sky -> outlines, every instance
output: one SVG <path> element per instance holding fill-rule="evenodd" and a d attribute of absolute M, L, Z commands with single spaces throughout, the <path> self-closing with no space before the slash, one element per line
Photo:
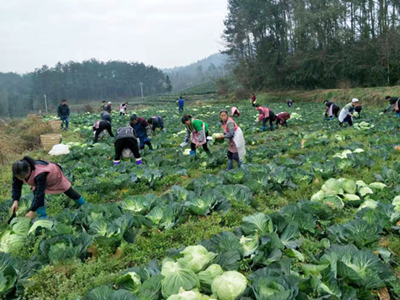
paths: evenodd
<path fill-rule="evenodd" d="M 223 42 L 221 37 L 224 27 L 223 22 L 227 14 L 227 0 L 11 0 L 1 1 L 0 12 L 0 72 L 9 72 L 26 73 L 45 65 L 52 67 L 58 62 L 79 61 L 94 58 L 104 61 L 117 60 L 141 62 L 160 68 L 167 68 L 186 65 L 223 50 Z"/>

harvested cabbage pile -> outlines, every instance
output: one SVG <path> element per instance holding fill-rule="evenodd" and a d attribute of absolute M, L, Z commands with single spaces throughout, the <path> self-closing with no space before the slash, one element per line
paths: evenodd
<path fill-rule="evenodd" d="M 350 179 L 343 178 L 337 179 L 332 178 L 327 181 L 324 184 L 321 188 L 321 190 L 316 193 L 311 197 L 311 201 L 318 202 L 322 202 L 327 204 L 333 208 L 340 209 L 347 205 L 356 206 L 360 206 L 364 201 L 369 200 L 373 200 L 368 196 L 374 194 L 374 190 L 382 190 L 387 186 L 384 184 L 379 182 L 375 182 L 368 185 L 361 180 L 357 181 Z"/>

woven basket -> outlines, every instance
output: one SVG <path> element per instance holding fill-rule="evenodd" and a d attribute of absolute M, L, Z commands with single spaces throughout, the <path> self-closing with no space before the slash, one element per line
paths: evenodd
<path fill-rule="evenodd" d="M 43 134 L 45 135 L 40 135 L 41 143 L 45 151 L 48 152 L 52 149 L 53 146 L 60 143 L 62 139 L 62 135 L 60 134 Z"/>
<path fill-rule="evenodd" d="M 49 123 L 54 133 L 55 132 L 59 132 L 61 131 L 61 127 L 62 121 L 58 120 L 50 120 Z"/>
<path fill-rule="evenodd" d="M 37 114 L 28 114 L 28 118 L 32 120 L 41 120 L 41 116 Z"/>

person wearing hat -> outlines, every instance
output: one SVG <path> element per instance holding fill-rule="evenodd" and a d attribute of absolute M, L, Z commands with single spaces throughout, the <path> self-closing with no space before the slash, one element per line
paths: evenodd
<path fill-rule="evenodd" d="M 393 106 L 395 106 L 395 110 L 398 117 L 400 117 L 399 100 L 400 98 L 398 97 L 396 97 L 386 96 L 385 100 L 389 101 L 389 105 L 388 106 L 383 112 L 385 113 Z"/>
<path fill-rule="evenodd" d="M 221 125 L 224 131 L 224 136 L 228 143 L 228 149 L 227 153 L 228 161 L 227 172 L 233 168 L 233 160 L 235 160 L 239 168 L 241 165 L 244 157 L 246 153 L 244 136 L 242 131 L 235 121 L 228 115 L 228 110 L 224 109 L 220 111 L 220 119 Z"/>
<path fill-rule="evenodd" d="M 65 99 L 63 99 L 61 103 L 58 107 L 58 108 L 57 112 L 59 117 L 62 122 L 61 127 L 62 131 L 64 128 L 64 123 L 65 125 L 65 129 L 68 130 L 69 126 L 69 120 L 70 110 L 68 105 L 67 104 L 67 100 Z"/>
<path fill-rule="evenodd" d="M 259 113 L 259 117 L 258 122 L 261 122 L 262 120 L 262 131 L 265 131 L 266 129 L 266 124 L 269 120 L 270 127 L 270 131 L 273 131 L 273 123 L 276 119 L 276 117 L 274 113 L 271 109 L 266 107 L 262 107 L 261 105 L 257 105 L 256 108 Z"/>
<path fill-rule="evenodd" d="M 328 117 L 329 115 L 329 120 L 332 121 L 334 115 L 337 119 L 340 108 L 337 104 L 328 100 L 324 100 L 325 108 L 325 117 Z"/>
<path fill-rule="evenodd" d="M 188 143 L 191 137 L 191 148 L 190 155 L 195 157 L 196 153 L 196 149 L 202 145 L 204 151 L 206 152 L 208 156 L 211 156 L 211 152 L 208 148 L 207 142 L 208 130 L 208 124 L 200 120 L 195 119 L 190 115 L 184 115 L 181 120 L 182 124 L 186 125 L 187 131 L 185 139 L 185 143 Z"/>
<path fill-rule="evenodd" d="M 112 106 L 111 108 L 112 102 L 108 102 L 107 105 L 105 105 L 103 110 L 108 112 L 110 115 L 112 112 Z"/>
<path fill-rule="evenodd" d="M 142 160 L 139 151 L 139 145 L 140 143 L 136 133 L 133 127 L 134 124 L 131 121 L 129 126 L 119 128 L 116 133 L 114 142 L 115 150 L 115 155 L 113 163 L 113 167 L 120 164 L 120 160 L 123 155 L 124 150 L 129 149 L 132 153 L 136 160 L 136 164 L 138 165 L 142 164 Z"/>
<path fill-rule="evenodd" d="M 148 146 L 150 150 L 154 150 L 150 141 L 150 138 L 152 134 L 152 129 L 150 125 L 147 121 L 147 120 L 134 114 L 134 115 L 131 116 L 130 120 L 130 124 L 135 130 L 137 134 L 140 141 L 140 149 L 144 149 L 144 145 Z"/>
<path fill-rule="evenodd" d="M 359 101 L 357 98 L 353 98 L 351 103 L 348 104 L 344 106 L 339 115 L 339 125 L 341 125 L 345 122 L 347 122 L 351 127 L 353 124 L 353 116 L 352 112 L 354 111 L 355 107 L 359 106 Z"/>
<path fill-rule="evenodd" d="M 147 120 L 150 125 L 152 125 L 152 129 L 153 133 L 156 129 L 156 128 L 160 128 L 165 134 L 166 132 L 166 128 L 165 130 L 164 125 L 163 118 L 160 116 L 153 116 Z"/>
<path fill-rule="evenodd" d="M 85 199 L 77 192 L 72 188 L 70 182 L 63 173 L 62 169 L 59 165 L 49 162 L 41 160 L 35 160 L 28 156 L 24 156 L 22 160 L 15 162 L 12 166 L 13 179 L 12 184 L 12 192 L 13 204 L 11 208 L 11 213 L 13 214 L 18 210 L 22 187 L 24 183 L 28 184 L 33 192 L 33 198 L 30 210 L 25 216 L 33 219 L 36 215 L 40 218 L 46 218 L 47 215 L 45 205 L 45 194 L 58 194 L 63 193 L 68 197 L 74 201 L 77 206 L 80 206 L 86 204 Z"/>

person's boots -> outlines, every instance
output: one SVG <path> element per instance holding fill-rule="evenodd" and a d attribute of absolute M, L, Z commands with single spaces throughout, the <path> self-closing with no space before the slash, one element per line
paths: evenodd
<path fill-rule="evenodd" d="M 226 171 L 228 171 L 232 169 L 233 167 L 233 160 L 232 159 L 228 159 L 228 163 Z"/>
<path fill-rule="evenodd" d="M 73 200 L 78 207 L 79 207 L 86 204 L 86 203 L 85 199 L 81 196 L 79 199 L 75 200 Z"/>
<path fill-rule="evenodd" d="M 207 152 L 206 150 L 206 153 L 208 156 L 209 157 L 213 156 L 212 155 L 209 149 Z"/>
<path fill-rule="evenodd" d="M 192 150 L 190 152 L 190 156 L 193 157 L 196 155 L 196 151 Z"/>
<path fill-rule="evenodd" d="M 113 166 L 120 165 L 120 161 L 113 161 Z"/>
<path fill-rule="evenodd" d="M 40 206 L 42 207 L 37 208 L 36 213 L 38 217 L 38 218 L 43 219 L 45 219 L 47 216 L 46 208 L 44 206 Z"/>
<path fill-rule="evenodd" d="M 141 165 L 142 164 L 142 160 L 143 159 L 139 158 L 137 159 L 136 160 L 136 165 Z"/>
<path fill-rule="evenodd" d="M 265 132 L 266 130 L 266 126 L 262 126 L 262 131 Z"/>
<path fill-rule="evenodd" d="M 273 125 L 270 126 L 270 131 L 273 131 L 274 127 L 273 129 Z"/>

